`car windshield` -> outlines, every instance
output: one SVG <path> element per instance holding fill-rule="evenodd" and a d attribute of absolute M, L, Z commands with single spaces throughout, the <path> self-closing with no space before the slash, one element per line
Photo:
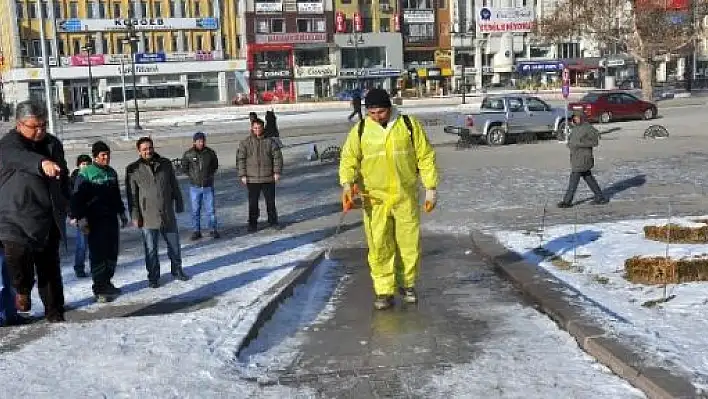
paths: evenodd
<path fill-rule="evenodd" d="M 581 100 L 581 102 L 585 102 L 590 103 L 596 102 L 600 96 L 600 94 L 598 93 L 587 93 Z"/>

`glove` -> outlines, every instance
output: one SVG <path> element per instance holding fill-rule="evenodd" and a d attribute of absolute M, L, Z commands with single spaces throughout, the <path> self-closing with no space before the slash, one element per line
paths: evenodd
<path fill-rule="evenodd" d="M 424 206 L 424 212 L 429 213 L 435 208 L 437 200 L 437 190 L 435 189 L 430 189 L 426 190 Z"/>
<path fill-rule="evenodd" d="M 346 183 L 341 186 L 343 187 L 342 194 L 342 198 L 343 212 L 347 212 L 353 209 L 354 204 L 353 199 L 353 195 L 352 184 Z"/>
<path fill-rule="evenodd" d="M 126 215 L 125 214 L 121 214 L 119 215 L 121 224 L 121 228 L 125 228 L 128 225 L 129 221 Z"/>
<path fill-rule="evenodd" d="M 241 179 L 242 184 L 245 185 L 247 184 L 248 180 L 247 176 L 242 176 Z"/>
<path fill-rule="evenodd" d="M 79 220 L 78 219 L 77 225 L 82 233 L 83 234 L 89 234 L 90 231 L 89 226 L 87 219 L 83 218 Z"/>

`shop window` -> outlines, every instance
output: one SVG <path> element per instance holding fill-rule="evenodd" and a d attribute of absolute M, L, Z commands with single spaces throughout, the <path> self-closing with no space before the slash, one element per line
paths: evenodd
<path fill-rule="evenodd" d="M 24 6 L 23 2 L 18 1 L 17 3 L 16 1 L 16 8 L 17 18 L 20 19 L 24 19 L 25 17 Z"/>
<path fill-rule="evenodd" d="M 298 32 L 326 32 L 326 23 L 324 19 L 297 19 L 297 26 Z"/>
<path fill-rule="evenodd" d="M 269 51 L 267 52 L 256 53 L 254 56 L 254 61 L 257 68 L 262 69 L 290 69 L 289 56 L 289 51 Z"/>
<path fill-rule="evenodd" d="M 366 47 L 357 49 L 351 48 L 342 48 L 342 68 L 357 68 L 356 56 L 358 52 L 359 60 L 358 67 L 363 68 L 386 68 L 386 51 L 385 47 Z"/>
<path fill-rule="evenodd" d="M 326 65 L 330 63 L 328 51 L 327 49 L 320 49 L 314 50 L 301 50 L 295 53 L 296 64 L 300 66 L 309 66 Z"/>
<path fill-rule="evenodd" d="M 391 22 L 389 18 L 381 18 L 380 20 L 379 27 L 379 31 L 382 32 L 389 32 L 391 31 L 390 22 Z"/>
<path fill-rule="evenodd" d="M 406 33 L 406 39 L 408 43 L 422 43 L 434 41 L 435 35 L 435 24 L 429 24 L 408 24 L 404 25 L 405 35 Z"/>

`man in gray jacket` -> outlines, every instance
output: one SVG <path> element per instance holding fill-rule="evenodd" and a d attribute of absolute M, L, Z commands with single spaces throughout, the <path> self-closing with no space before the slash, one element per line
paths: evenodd
<path fill-rule="evenodd" d="M 248 231 L 253 232 L 257 230 L 257 223 L 260 213 L 258 205 L 261 191 L 265 198 L 269 225 L 279 230 L 283 227 L 278 224 L 278 218 L 275 201 L 275 184 L 279 181 L 282 170 L 283 160 L 280 147 L 273 139 L 264 137 L 264 123 L 261 119 L 251 122 L 251 135 L 240 143 L 237 158 L 238 173 L 242 183 L 248 187 L 249 214 L 248 219 Z"/>
<path fill-rule="evenodd" d="M 581 112 L 574 112 L 572 119 L 573 126 L 570 131 L 567 145 L 570 150 L 571 173 L 566 193 L 563 199 L 558 205 L 559 208 L 567 208 L 572 207 L 572 202 L 581 177 L 583 178 L 594 195 L 593 204 L 604 204 L 609 201 L 604 195 L 601 190 L 591 171 L 594 166 L 593 148 L 598 146 L 599 142 L 599 132 L 585 120 Z"/>
<path fill-rule="evenodd" d="M 148 274 L 149 286 L 153 288 L 159 288 L 160 268 L 158 250 L 158 236 L 161 235 L 167 244 L 167 251 L 171 264 L 171 273 L 176 279 L 184 281 L 189 279 L 182 269 L 182 265 L 179 235 L 175 212 L 181 214 L 184 210 L 182 194 L 171 161 L 155 153 L 152 139 L 148 137 L 143 137 L 138 140 L 136 146 L 141 158 L 126 167 L 126 191 L 128 207 L 134 226 L 141 229 L 145 251 L 145 261 Z"/>

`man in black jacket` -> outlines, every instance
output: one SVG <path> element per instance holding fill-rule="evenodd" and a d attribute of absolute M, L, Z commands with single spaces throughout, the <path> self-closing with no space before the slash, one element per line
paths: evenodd
<path fill-rule="evenodd" d="M 18 104 L 16 111 L 16 127 L 0 139 L 0 237 L 5 249 L 6 263 L 11 273 L 13 285 L 17 293 L 16 304 L 19 311 L 26 312 L 31 309 L 30 297 L 36 270 L 38 291 L 45 308 L 46 319 L 51 322 L 64 321 L 64 300 L 59 251 L 60 242 L 63 237 L 69 193 L 69 177 L 63 147 L 59 140 L 46 132 L 46 110 L 43 104 L 27 101 Z"/>
<path fill-rule="evenodd" d="M 193 232 L 191 238 L 192 242 L 202 237 L 201 230 L 201 209 L 203 204 L 209 220 L 209 233 L 212 238 L 219 238 L 214 202 L 214 176 L 218 169 L 218 158 L 215 152 L 210 148 L 206 146 L 206 138 L 204 132 L 198 132 L 193 135 L 193 146 L 184 153 L 182 163 L 182 170 L 189 177 L 190 183 L 190 194 L 192 217 Z"/>

